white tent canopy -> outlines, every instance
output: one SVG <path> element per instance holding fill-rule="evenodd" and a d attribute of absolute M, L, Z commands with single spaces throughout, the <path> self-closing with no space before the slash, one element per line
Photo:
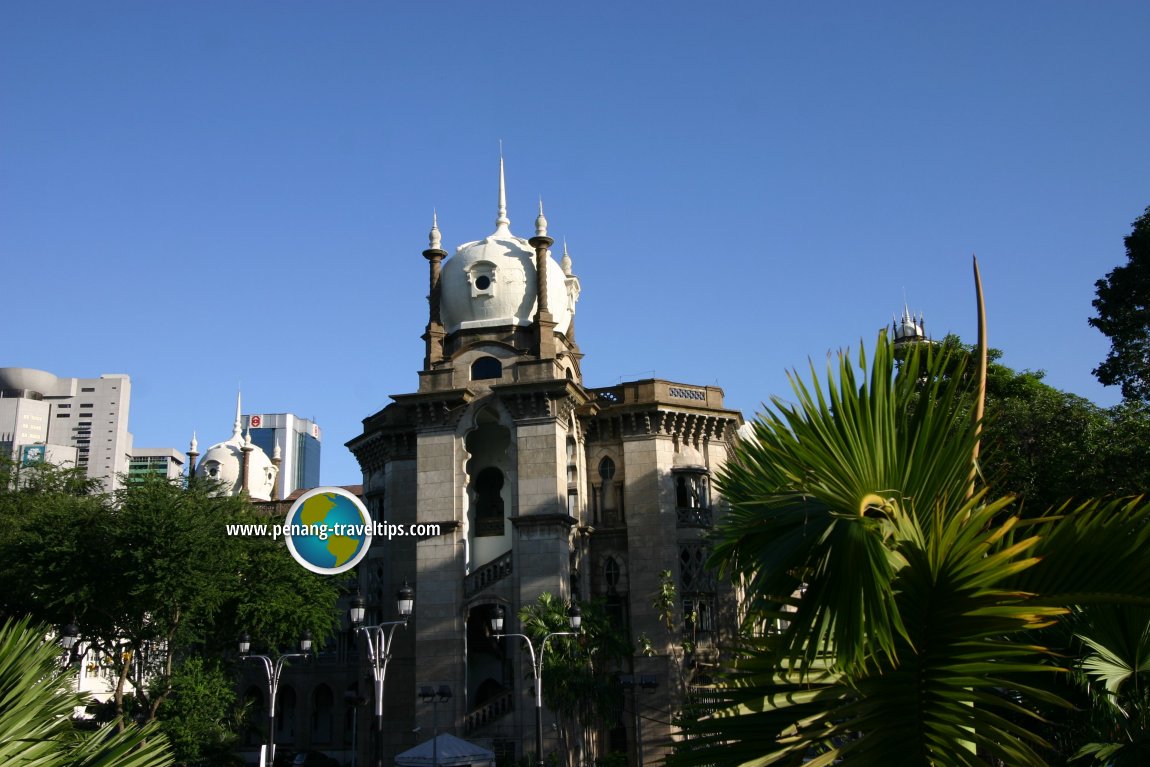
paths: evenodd
<path fill-rule="evenodd" d="M 396 756 L 394 763 L 400 767 L 442 766 L 447 767 L 490 767 L 494 764 L 495 756 L 493 752 L 449 734 L 443 733 Z"/>

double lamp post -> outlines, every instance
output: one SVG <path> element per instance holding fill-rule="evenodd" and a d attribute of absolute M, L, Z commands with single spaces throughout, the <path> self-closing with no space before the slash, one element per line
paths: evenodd
<path fill-rule="evenodd" d="M 509 637 L 518 638 L 525 642 L 529 650 L 535 687 L 536 749 L 536 767 L 544 767 L 542 739 L 542 685 L 544 653 L 549 639 L 558 636 L 577 636 L 581 625 L 581 611 L 575 603 L 568 610 L 568 619 L 571 631 L 549 633 L 541 640 L 538 656 L 536 653 L 531 638 L 524 634 L 503 633 L 505 610 L 502 606 L 496 607 L 491 618 L 491 626 L 496 637 L 500 639 Z"/>
<path fill-rule="evenodd" d="M 375 726 L 376 740 L 375 749 L 377 767 L 382 767 L 383 729 L 382 703 L 384 682 L 388 663 L 391 658 L 391 651 L 395 627 L 406 626 L 413 610 L 414 590 L 406 583 L 397 594 L 397 606 L 400 619 L 371 626 L 362 626 L 366 612 L 364 599 L 358 594 L 353 598 L 349 611 L 349 618 L 353 629 L 365 635 L 367 642 L 374 683 Z M 284 664 L 288 660 L 293 658 L 308 657 L 312 648 L 312 637 L 310 631 L 305 631 L 300 642 L 300 652 L 283 654 L 273 661 L 270 656 L 250 654 L 251 637 L 247 634 L 242 635 L 239 642 L 239 652 L 245 660 L 256 660 L 262 663 L 265 672 L 266 688 L 269 702 L 268 725 L 269 729 L 268 742 L 265 752 L 265 767 L 272 767 L 274 757 L 275 705 Z M 73 627 L 71 643 L 75 643 Z M 65 630 L 65 640 L 69 632 Z"/>
<path fill-rule="evenodd" d="M 352 628 L 366 637 L 374 685 L 375 729 L 375 750 L 377 767 L 383 767 L 383 692 L 388 662 L 390 661 L 395 629 L 399 626 L 406 626 L 413 612 L 414 590 L 406 582 L 399 590 L 396 597 L 399 619 L 368 626 L 363 625 L 366 611 L 364 599 L 358 594 L 353 598 L 349 611 Z"/>
<path fill-rule="evenodd" d="M 306 630 L 302 634 L 299 645 L 301 652 L 280 654 L 274 661 L 270 656 L 250 653 L 251 645 L 251 636 L 245 632 L 240 638 L 238 645 L 239 653 L 244 660 L 253 660 L 261 662 L 264 672 L 268 704 L 268 741 L 264 753 L 265 767 L 272 767 L 274 760 L 275 738 L 275 704 L 283 669 L 285 662 L 293 658 L 309 659 L 313 644 L 311 632 Z"/>
<path fill-rule="evenodd" d="M 397 591 L 396 602 L 399 619 L 372 625 L 363 625 L 366 609 L 364 598 L 358 594 L 353 598 L 349 610 L 349 618 L 353 629 L 366 637 L 374 685 L 376 767 L 383 767 L 383 692 L 387 667 L 391 657 L 395 628 L 407 625 L 413 612 L 414 590 L 406 583 Z M 524 634 L 504 633 L 505 608 L 495 607 L 490 620 L 496 638 L 520 638 L 529 650 L 535 690 L 536 748 L 536 767 L 544 767 L 542 740 L 542 684 L 544 655 L 548 641 L 553 637 L 578 635 L 581 625 L 581 610 L 573 603 L 567 612 L 571 631 L 551 632 L 543 636 L 538 655 L 530 637 Z M 264 767 L 273 767 L 275 736 L 275 705 L 285 661 L 295 658 L 310 658 L 313 642 L 310 631 L 304 631 L 299 642 L 300 652 L 280 654 L 274 661 L 269 655 L 251 654 L 251 637 L 245 632 L 239 639 L 238 648 L 242 659 L 259 661 L 263 666 L 268 704 L 268 741 L 264 754 Z M 61 644 L 66 653 L 70 653 L 77 641 L 79 632 L 72 623 L 62 630 Z"/>

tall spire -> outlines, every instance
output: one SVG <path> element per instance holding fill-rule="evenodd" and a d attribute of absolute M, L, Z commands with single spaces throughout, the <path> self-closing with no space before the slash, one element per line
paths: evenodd
<path fill-rule="evenodd" d="M 241 392 L 238 388 L 237 395 L 236 414 L 233 429 L 233 437 L 240 437 L 242 432 L 241 420 L 242 422 L 241 409 Z"/>
<path fill-rule="evenodd" d="M 500 140 L 499 186 L 498 216 L 496 221 L 497 229 L 505 229 L 509 230 L 510 221 L 507 215 L 506 197 L 504 167 L 504 162 L 502 150 L 502 143 Z"/>

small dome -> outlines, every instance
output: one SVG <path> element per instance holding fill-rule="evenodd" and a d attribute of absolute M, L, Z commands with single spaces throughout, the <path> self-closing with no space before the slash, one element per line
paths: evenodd
<path fill-rule="evenodd" d="M 501 224 L 493 234 L 482 240 L 464 244 L 445 262 L 441 278 L 442 303 L 441 308 L 445 328 L 449 333 L 462 329 L 508 325 L 523 326 L 532 325 L 537 308 L 537 295 L 534 250 L 527 241 L 512 234 L 506 225 Z M 575 303 L 568 294 L 563 270 L 548 253 L 547 260 L 548 308 L 556 324 L 556 332 L 568 333 Z"/>
<path fill-rule="evenodd" d="M 916 320 L 906 307 L 901 318 L 893 323 L 894 337 L 895 341 L 906 341 L 926 338 L 923 320 L 921 316 Z"/>
<path fill-rule="evenodd" d="M 196 476 L 212 479 L 221 483 L 222 492 L 230 496 L 238 495 L 244 489 L 242 481 L 244 454 L 248 453 L 248 479 L 246 489 L 253 500 L 271 500 L 277 479 L 278 469 L 263 450 L 253 444 L 241 434 L 239 401 L 232 437 L 227 440 L 213 445 L 207 449 L 196 469 Z"/>

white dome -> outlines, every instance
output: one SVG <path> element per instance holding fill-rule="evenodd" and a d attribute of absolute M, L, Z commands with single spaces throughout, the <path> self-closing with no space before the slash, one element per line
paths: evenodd
<path fill-rule="evenodd" d="M 229 440 L 213 445 L 205 452 L 196 470 L 197 476 L 213 479 L 221 483 L 222 490 L 228 495 L 238 495 L 243 488 L 241 482 L 245 441 L 241 435 L 238 426 Z M 249 461 L 249 476 L 247 487 L 250 497 L 255 500 L 270 500 L 274 490 L 278 469 L 263 450 L 249 442 L 247 444 L 251 449 Z"/>
<path fill-rule="evenodd" d="M 916 320 L 906 307 L 904 307 L 904 312 L 901 319 L 894 323 L 894 336 L 895 340 L 925 339 L 924 323 L 921 316 Z"/>
<path fill-rule="evenodd" d="M 446 331 L 450 333 L 462 329 L 512 325 L 527 326 L 533 323 L 537 305 L 537 285 L 534 250 L 527 241 L 512 234 L 507 225 L 501 223 L 495 232 L 483 240 L 467 243 L 458 248 L 455 255 L 445 262 L 441 277 L 441 313 Z M 556 332 L 568 333 L 578 291 L 569 291 L 566 278 L 559 264 L 548 253 L 547 262 L 548 308 L 556 324 Z"/>

